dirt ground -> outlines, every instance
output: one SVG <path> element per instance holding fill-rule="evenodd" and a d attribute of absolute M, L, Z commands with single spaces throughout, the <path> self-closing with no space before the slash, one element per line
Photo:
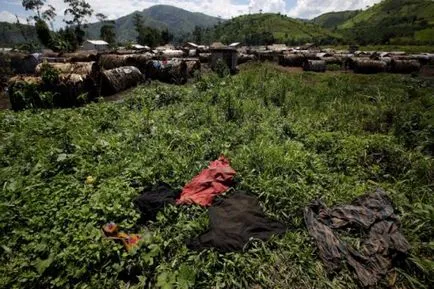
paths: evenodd
<path fill-rule="evenodd" d="M 11 108 L 9 100 L 9 98 L 4 91 L 1 90 L 0 93 L 0 109 L 9 109 Z"/>

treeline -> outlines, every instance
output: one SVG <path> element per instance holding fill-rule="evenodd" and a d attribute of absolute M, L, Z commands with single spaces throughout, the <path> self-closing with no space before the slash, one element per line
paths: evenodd
<path fill-rule="evenodd" d="M 53 22 L 57 15 L 55 7 L 46 3 L 47 0 L 23 0 L 22 4 L 25 9 L 34 13 L 29 17 L 28 22 L 34 22 L 34 26 L 38 41 L 30 37 L 30 35 L 26 25 L 20 25 L 18 18 L 17 23 L 24 40 L 17 48 L 24 51 L 32 52 L 40 49 L 39 44 L 56 52 L 71 52 L 76 50 L 81 46 L 85 39 L 85 33 L 84 28 L 86 28 L 88 19 L 94 15 L 94 11 L 89 3 L 84 0 L 63 0 L 68 7 L 64 12 L 64 22 L 67 25 L 56 32 L 53 27 Z M 142 16 L 139 14 L 135 14 L 134 22 L 136 31 L 138 32 L 137 42 L 142 45 L 147 45 L 152 47 L 172 41 L 173 37 L 166 28 L 161 31 L 144 25 Z M 100 38 L 105 41 L 113 48 L 119 45 L 116 41 L 116 36 L 115 21 L 109 20 L 102 12 L 95 15 L 101 24 L 100 33 Z"/>
<path fill-rule="evenodd" d="M 285 15 L 268 13 L 266 14 L 244 15 L 224 22 L 220 22 L 213 27 L 207 28 L 196 26 L 193 32 L 186 35 L 182 38 L 178 40 L 179 42 L 192 41 L 197 43 L 210 44 L 217 41 L 225 43 L 240 42 L 246 45 L 254 46 L 257 45 L 267 45 L 275 43 L 283 43 L 289 45 L 297 45 L 309 42 L 320 44 L 338 44 L 342 43 L 342 39 L 338 35 L 328 31 L 314 24 L 297 20 L 290 18 Z"/>

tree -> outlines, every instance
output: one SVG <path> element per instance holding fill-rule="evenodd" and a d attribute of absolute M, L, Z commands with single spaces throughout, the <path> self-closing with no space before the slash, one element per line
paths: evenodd
<path fill-rule="evenodd" d="M 196 25 L 193 32 L 194 41 L 199 44 L 201 44 L 203 39 L 201 38 L 203 38 L 202 35 L 203 37 L 202 29 L 201 27 Z"/>
<path fill-rule="evenodd" d="M 158 45 L 162 42 L 162 39 L 160 31 L 156 29 L 154 29 L 150 27 L 144 26 L 143 21 L 143 16 L 137 13 L 134 15 L 133 22 L 134 20 L 135 29 L 138 34 L 137 39 L 137 43 L 141 45 L 147 45 L 151 47 L 154 47 Z"/>
<path fill-rule="evenodd" d="M 169 29 L 165 29 L 161 31 L 161 38 L 162 44 L 166 44 L 172 41 L 173 39 L 173 35 L 167 30 Z"/>
<path fill-rule="evenodd" d="M 69 15 L 73 18 L 69 20 L 65 20 L 63 21 L 69 25 L 75 25 L 75 32 L 77 40 L 80 46 L 83 41 L 85 33 L 82 29 L 82 26 L 86 26 L 85 22 L 87 17 L 91 17 L 93 10 L 90 5 L 90 4 L 83 0 L 64 0 L 65 3 L 68 4 L 68 8 L 64 11 L 65 16 Z"/>
<path fill-rule="evenodd" d="M 115 22 L 111 20 L 107 20 L 107 16 L 101 13 L 97 13 L 96 16 L 102 24 L 100 31 L 100 37 L 105 41 L 112 47 L 116 45 L 116 39 L 115 26 Z"/>
<path fill-rule="evenodd" d="M 36 15 L 29 17 L 35 21 L 35 28 L 39 41 L 46 47 L 52 48 L 53 40 L 53 36 L 46 22 L 47 21 L 53 21 L 56 16 L 55 9 L 52 5 L 48 5 L 48 8 L 43 11 L 43 7 L 46 1 L 47 0 L 23 0 L 22 4 L 25 9 L 33 11 Z"/>

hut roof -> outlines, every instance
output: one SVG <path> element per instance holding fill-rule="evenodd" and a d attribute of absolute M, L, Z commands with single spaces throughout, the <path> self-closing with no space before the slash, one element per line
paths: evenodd
<path fill-rule="evenodd" d="M 143 49 L 150 50 L 150 47 L 149 46 L 145 46 L 138 44 L 132 44 L 134 45 L 130 45 L 135 49 Z"/>
<path fill-rule="evenodd" d="M 94 45 L 108 45 L 108 43 L 106 41 L 102 40 L 86 40 L 86 42 L 88 42 Z"/>
<path fill-rule="evenodd" d="M 235 48 L 241 45 L 241 42 L 236 42 L 232 43 L 228 46 L 230 47 L 234 47 Z"/>
<path fill-rule="evenodd" d="M 210 48 L 213 49 L 218 49 L 226 47 L 222 42 L 215 42 L 211 44 Z"/>

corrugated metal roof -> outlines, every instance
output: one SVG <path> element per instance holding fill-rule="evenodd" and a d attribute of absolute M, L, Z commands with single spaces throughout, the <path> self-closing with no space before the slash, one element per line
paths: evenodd
<path fill-rule="evenodd" d="M 105 41 L 101 40 L 86 40 L 86 42 L 88 42 L 94 45 L 107 45 L 109 44 Z"/>

